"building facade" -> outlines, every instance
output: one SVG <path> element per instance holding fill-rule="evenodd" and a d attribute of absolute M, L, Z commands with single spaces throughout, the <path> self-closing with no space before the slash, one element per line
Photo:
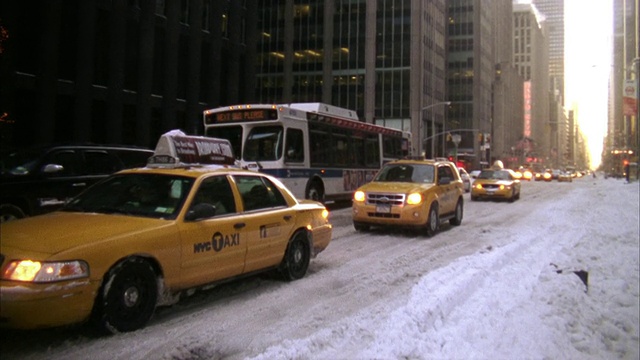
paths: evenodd
<path fill-rule="evenodd" d="M 623 175 L 625 163 L 638 163 L 640 150 L 639 117 L 640 66 L 639 13 L 640 9 L 639 0 L 614 0 L 613 12 L 614 16 L 613 23 L 614 28 L 612 74 L 610 84 L 610 104 L 607 134 L 603 148 L 603 167 L 605 171 L 615 176 Z M 635 98 L 635 107 L 632 105 Z"/>
<path fill-rule="evenodd" d="M 524 79 L 525 114 L 524 123 L 524 131 L 522 139 L 517 150 L 525 163 L 540 162 L 552 157 L 552 150 L 548 125 L 551 121 L 549 109 L 549 85 L 548 46 L 546 32 L 540 14 L 532 4 L 514 4 L 514 34 L 513 38 L 514 46 L 513 60 L 519 72 Z"/>
<path fill-rule="evenodd" d="M 184 0 L 178 1 L 150 0 L 53 0 L 49 1 L 9 0 L 0 2 L 0 25 L 3 31 L 0 77 L 0 107 L 3 147 L 19 147 L 42 143 L 69 141 L 153 146 L 161 133 L 177 128 L 193 134 L 203 134 L 202 113 L 204 109 L 221 105 L 253 101 L 255 86 L 254 61 L 255 57 L 257 1 Z"/>
<path fill-rule="evenodd" d="M 354 110 L 362 121 L 405 130 L 412 132 L 412 154 L 417 155 L 429 148 L 428 134 L 433 134 L 433 124 L 439 128 L 443 127 L 445 110 L 445 18 L 446 9 L 444 0 L 382 0 L 378 1 L 346 0 L 327 1 L 315 0 L 260 0 L 258 20 L 260 37 L 258 42 L 256 99 L 263 103 L 322 102 Z"/>

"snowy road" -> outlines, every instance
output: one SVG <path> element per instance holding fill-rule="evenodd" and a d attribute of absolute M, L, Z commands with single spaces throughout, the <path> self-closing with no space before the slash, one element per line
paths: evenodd
<path fill-rule="evenodd" d="M 383 231 L 356 234 L 351 225 L 350 207 L 333 211 L 334 237 L 328 249 L 313 260 L 306 278 L 289 284 L 266 275 L 242 280 L 197 293 L 170 308 L 160 308 L 146 329 L 108 337 L 96 337 L 86 328 L 24 332 L 2 330 L 0 354 L 3 359 L 263 359 L 530 358 L 611 358 L 638 359 L 639 285 L 639 214 L 638 183 L 625 184 L 620 180 L 583 178 L 570 183 L 523 183 L 521 200 L 514 202 L 471 202 L 467 193 L 462 226 L 444 226 L 433 239 L 411 232 L 402 233 Z M 588 287 L 572 271 L 589 272 Z"/>

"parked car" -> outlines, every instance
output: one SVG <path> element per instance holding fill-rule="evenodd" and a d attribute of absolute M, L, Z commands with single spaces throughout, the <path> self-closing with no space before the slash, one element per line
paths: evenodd
<path fill-rule="evenodd" d="M 458 170 L 461 178 L 463 182 L 465 192 L 470 192 L 471 186 L 471 178 L 469 174 L 464 168 L 458 166 Z"/>
<path fill-rule="evenodd" d="M 356 190 L 352 206 L 353 225 L 357 231 L 366 231 L 373 227 L 393 227 L 398 226 L 423 229 L 428 236 L 432 236 L 438 231 L 440 223 L 448 220 L 450 224 L 456 226 L 461 224 L 463 215 L 463 196 L 464 192 L 463 183 L 453 162 L 436 160 L 400 160 L 386 163 L 370 183 L 365 184 Z"/>
<path fill-rule="evenodd" d="M 0 201 L 0 213 L 2 222 L 45 213 L 58 209 L 73 197 L 77 195 L 88 187 L 111 174 L 123 169 L 144 166 L 154 151 L 148 149 L 130 146 L 76 145 L 67 144 L 34 148 L 10 152 L 2 158 L 0 179 L 2 190 Z"/>
<path fill-rule="evenodd" d="M 521 183 L 512 170 L 508 169 L 499 169 L 491 168 L 483 170 L 475 181 L 471 191 L 471 200 L 474 201 L 481 199 L 505 199 L 512 202 L 520 198 Z"/>
<path fill-rule="evenodd" d="M 473 183 L 479 174 L 480 174 L 481 170 L 473 170 L 469 172 L 471 187 L 473 184 Z"/>
<path fill-rule="evenodd" d="M 0 284 L 0 327 L 29 329 L 89 322 L 106 332 L 126 332 L 144 327 L 152 316 L 156 307 L 176 302 L 183 293 L 202 286 L 209 286 L 234 278 L 272 270 L 288 281 L 302 278 L 306 274 L 310 260 L 327 247 L 331 239 L 332 231 L 325 205 L 309 200 L 297 200 L 283 184 L 269 175 L 224 165 L 187 164 L 175 156 L 155 154 L 147 167 L 124 170 L 109 176 L 74 198 L 61 209 L 51 213 L 8 222 L 2 225 Z M 217 146 L 204 147 L 206 151 L 217 151 Z"/>

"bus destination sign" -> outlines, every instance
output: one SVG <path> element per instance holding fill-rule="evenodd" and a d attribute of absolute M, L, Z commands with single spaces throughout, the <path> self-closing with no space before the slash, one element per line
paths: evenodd
<path fill-rule="evenodd" d="M 205 122 L 206 124 L 223 123 L 239 122 L 252 121 L 275 120 L 278 118 L 276 109 L 239 109 L 237 110 L 231 110 L 222 112 L 210 113 L 206 115 Z"/>

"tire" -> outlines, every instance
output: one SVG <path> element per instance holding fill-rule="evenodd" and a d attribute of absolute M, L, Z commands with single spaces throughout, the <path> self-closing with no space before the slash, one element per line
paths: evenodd
<path fill-rule="evenodd" d="M 512 191 L 511 197 L 509 198 L 509 202 L 513 203 L 515 201 L 516 197 L 516 192 L 515 187 Z"/>
<path fill-rule="evenodd" d="M 474 196 L 469 197 L 471 198 L 471 201 L 478 201 L 478 197 Z"/>
<path fill-rule="evenodd" d="M 18 207 L 14 205 L 8 204 L 4 204 L 0 206 L 0 223 L 2 223 L 27 217 L 22 210 Z"/>
<path fill-rule="evenodd" d="M 152 267 L 148 262 L 140 258 L 130 258 L 113 267 L 106 275 L 94 308 L 94 321 L 99 330 L 108 333 L 114 333 L 134 331 L 145 326 L 154 313 L 158 297 L 158 289 L 157 276 Z"/>
<path fill-rule="evenodd" d="M 297 280 L 305 276 L 310 262 L 310 248 L 307 236 L 303 231 L 296 232 L 290 241 L 286 250 L 284 257 L 280 266 L 280 271 L 283 277 L 287 281 Z"/>
<path fill-rule="evenodd" d="M 435 203 L 430 206 L 429 214 L 426 225 L 426 232 L 427 236 L 431 237 L 435 235 L 437 233 L 439 226 L 439 222 L 438 207 Z"/>
<path fill-rule="evenodd" d="M 461 225 L 462 220 L 463 216 L 463 203 L 462 199 L 459 199 L 456 205 L 455 212 L 455 216 L 449 220 L 449 223 L 454 226 L 458 226 Z"/>
<path fill-rule="evenodd" d="M 363 232 L 365 232 L 369 230 L 370 228 L 370 226 L 359 222 L 354 222 L 353 225 L 356 231 Z"/>
<path fill-rule="evenodd" d="M 316 180 L 311 183 L 307 192 L 306 198 L 312 200 L 324 203 L 324 190 L 321 183 L 320 182 Z"/>

